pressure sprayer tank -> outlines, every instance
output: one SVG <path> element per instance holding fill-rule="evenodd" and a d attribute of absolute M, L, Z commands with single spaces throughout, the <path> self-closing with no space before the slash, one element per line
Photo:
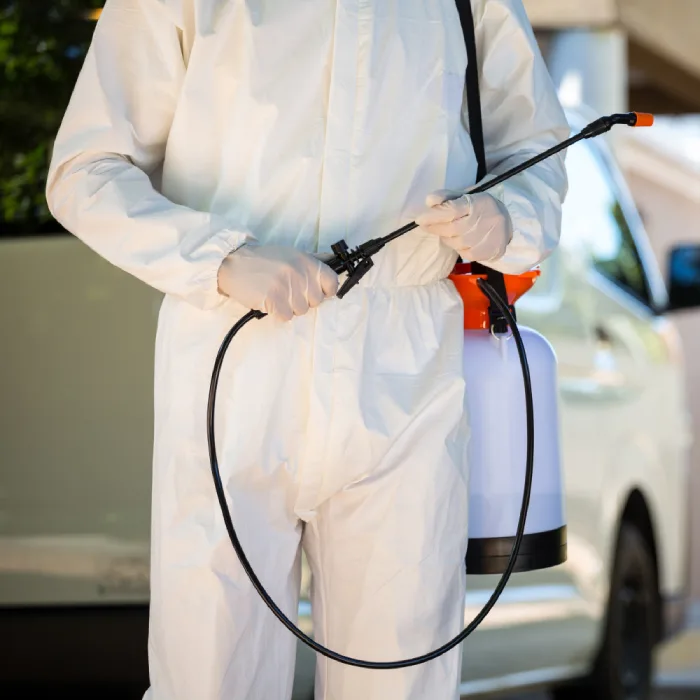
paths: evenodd
<path fill-rule="evenodd" d="M 465 319 L 464 357 L 465 405 L 471 427 L 469 447 L 469 538 L 466 564 L 468 574 L 502 574 L 511 555 L 521 509 L 526 470 L 526 408 L 522 370 L 516 345 L 511 333 L 497 335 L 490 331 L 489 301 L 475 281 L 484 275 L 472 274 L 470 264 L 459 264 L 450 277 L 464 301 Z M 544 337 L 532 329 L 518 325 L 526 351 L 532 382 L 534 413 L 534 470 L 531 497 L 525 532 L 514 572 L 521 572 L 553 567 L 566 561 L 567 551 L 559 436 L 557 375 L 556 357 L 552 347 Z M 519 276 L 503 275 L 510 306 L 532 286 L 540 272 L 535 270 Z"/>

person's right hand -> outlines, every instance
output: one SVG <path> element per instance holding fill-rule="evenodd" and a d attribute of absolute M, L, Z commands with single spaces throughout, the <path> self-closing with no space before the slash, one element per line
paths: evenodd
<path fill-rule="evenodd" d="M 221 292 L 247 308 L 264 312 L 282 321 L 291 320 L 294 315 L 299 316 L 316 307 L 326 298 L 334 296 L 338 288 L 338 276 L 332 269 L 316 258 L 291 247 L 246 244 L 229 255 L 222 264 L 218 273 L 218 287 Z"/>

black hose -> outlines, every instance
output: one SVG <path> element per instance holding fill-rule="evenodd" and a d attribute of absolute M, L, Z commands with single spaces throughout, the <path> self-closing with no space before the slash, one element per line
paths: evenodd
<path fill-rule="evenodd" d="M 323 646 L 304 633 L 286 616 L 269 595 L 255 573 L 241 545 L 231 518 L 219 469 L 215 443 L 215 413 L 216 395 L 220 373 L 226 353 L 235 335 L 251 320 L 263 318 L 265 314 L 258 311 L 251 311 L 241 318 L 226 335 L 216 356 L 210 387 L 207 414 L 207 432 L 211 469 L 218 500 L 230 540 L 244 570 L 257 592 L 271 611 L 286 628 L 306 645 L 323 656 L 343 664 L 370 669 L 398 669 L 422 664 L 435 659 L 453 649 L 466 639 L 482 622 L 494 606 L 506 586 L 515 566 L 524 533 L 530 500 L 534 466 L 534 411 L 530 373 L 524 345 L 514 317 L 507 304 L 485 280 L 479 279 L 477 283 L 482 291 L 505 316 L 516 343 L 522 370 L 525 393 L 527 430 L 526 469 L 523 497 L 516 535 L 508 564 L 492 595 L 482 609 L 467 627 L 457 636 L 439 648 L 423 655 L 407 659 L 389 662 L 366 661 L 346 656 Z"/>
<path fill-rule="evenodd" d="M 434 659 L 456 647 L 477 628 L 494 606 L 508 582 L 515 566 L 522 541 L 529 507 L 534 467 L 534 412 L 530 374 L 524 345 L 514 317 L 507 304 L 487 281 L 478 278 L 477 283 L 480 289 L 503 314 L 515 340 L 521 365 L 525 392 L 527 437 L 525 485 L 516 536 L 507 566 L 492 595 L 482 609 L 467 627 L 456 637 L 436 650 L 418 657 L 392 662 L 373 662 L 354 659 L 330 650 L 313 640 L 288 619 L 271 598 L 257 577 L 240 544 L 228 508 L 218 466 L 215 443 L 214 426 L 216 393 L 219 377 L 225 354 L 234 336 L 251 320 L 263 318 L 266 314 L 258 311 L 250 311 L 238 321 L 225 337 L 217 354 L 210 387 L 207 417 L 208 440 L 211 468 L 220 507 L 231 542 L 247 575 L 260 596 L 280 622 L 305 644 L 327 658 L 349 665 L 372 669 L 397 669 L 421 664 Z M 610 130 L 616 124 L 637 125 L 638 119 L 636 112 L 602 117 L 587 126 L 578 134 L 518 165 L 504 173 L 473 188 L 469 193 L 481 193 L 582 140 L 595 137 Z M 365 242 L 353 251 L 346 251 L 327 262 L 338 274 L 345 272 L 356 277 L 355 285 L 366 269 L 357 275 L 358 264 L 369 259 L 391 241 L 418 227 L 412 222 L 385 236 Z"/>

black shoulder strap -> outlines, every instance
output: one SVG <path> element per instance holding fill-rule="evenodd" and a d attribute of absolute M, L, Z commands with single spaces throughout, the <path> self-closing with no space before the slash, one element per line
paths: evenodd
<path fill-rule="evenodd" d="M 458 0 L 456 2 L 465 41 L 468 62 L 466 72 L 466 93 L 470 135 L 478 164 L 477 177 L 477 182 L 481 181 L 487 174 L 481 107 L 477 50 L 474 24 L 471 0 Z"/>
<path fill-rule="evenodd" d="M 466 80 L 466 90 L 470 137 L 472 142 L 477 162 L 477 182 L 483 180 L 487 173 L 479 82 L 478 59 L 474 23 L 471 0 L 455 0 L 460 19 L 466 46 L 467 57 Z M 507 293 L 503 274 L 479 263 L 472 263 L 472 271 L 479 274 L 486 274 L 487 280 L 502 299 L 507 303 Z M 499 310 L 490 305 L 490 318 L 492 327 L 499 332 L 504 332 L 508 326 L 504 327 L 505 319 Z"/>

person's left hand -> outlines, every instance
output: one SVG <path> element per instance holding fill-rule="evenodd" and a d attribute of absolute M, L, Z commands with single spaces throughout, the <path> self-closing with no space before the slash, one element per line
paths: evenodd
<path fill-rule="evenodd" d="M 504 255 L 507 246 L 512 239 L 513 229 L 511 218 L 505 206 L 498 200 L 486 192 L 473 195 L 447 191 L 438 191 L 428 196 L 426 200 L 427 211 L 416 218 L 416 223 L 430 233 L 439 236 L 445 244 L 457 251 L 465 261 L 486 262 L 496 261 Z"/>

